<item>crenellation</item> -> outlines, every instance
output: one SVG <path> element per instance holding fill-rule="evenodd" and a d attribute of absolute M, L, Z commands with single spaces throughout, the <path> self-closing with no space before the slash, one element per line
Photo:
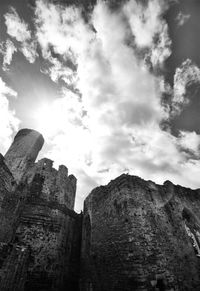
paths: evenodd
<path fill-rule="evenodd" d="M 37 167 L 37 172 L 41 172 L 42 173 L 43 171 L 50 172 L 53 170 L 56 170 L 53 167 L 53 161 L 49 159 L 45 158 L 44 158 L 40 160 L 35 164 L 36 169 Z"/>
<path fill-rule="evenodd" d="M 76 189 L 76 178 L 72 175 L 68 175 L 68 168 L 63 165 L 59 166 L 59 168 L 57 171 L 53 166 L 53 162 L 49 159 L 45 158 L 40 160 L 28 169 L 24 175 L 23 180 L 27 182 L 29 186 L 37 180 L 42 180 L 40 184 L 42 188 L 40 192 L 40 198 L 45 200 L 49 202 L 53 201 L 67 206 L 68 208 L 73 209 L 74 205 Z"/>
<path fill-rule="evenodd" d="M 70 176 L 69 174 L 69 179 L 74 190 L 75 192 L 76 190 L 76 185 L 77 181 L 76 177 L 72 174 Z"/>
<path fill-rule="evenodd" d="M 68 176 L 68 168 L 66 166 L 62 165 L 60 165 L 58 171 L 58 173 L 61 173 L 59 174 L 65 178 L 69 177 Z"/>

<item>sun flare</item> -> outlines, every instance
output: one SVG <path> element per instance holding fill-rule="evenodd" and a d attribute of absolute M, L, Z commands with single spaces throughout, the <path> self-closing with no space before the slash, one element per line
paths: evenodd
<path fill-rule="evenodd" d="M 53 104 L 43 103 L 35 112 L 34 116 L 37 130 L 41 132 L 47 137 L 49 137 L 55 133 L 53 132 L 55 132 L 59 122 L 58 120 L 59 116 L 59 113 L 54 110 L 53 109 Z"/>
<path fill-rule="evenodd" d="M 41 104 L 39 108 L 35 112 L 34 116 L 36 125 L 36 129 L 43 134 L 44 137 L 50 144 L 53 140 L 58 145 L 54 149 L 59 157 L 59 152 L 65 152 L 65 156 L 68 162 L 72 165 L 78 164 L 80 167 L 80 163 L 86 164 L 85 163 L 90 155 L 91 148 L 93 144 L 93 139 L 91 134 L 88 129 L 84 127 L 80 124 L 75 122 L 78 117 L 73 115 L 71 104 L 68 104 L 68 109 L 63 105 L 64 99 L 58 99 L 51 103 L 45 103 Z M 60 158 L 63 159 L 63 156 Z"/>

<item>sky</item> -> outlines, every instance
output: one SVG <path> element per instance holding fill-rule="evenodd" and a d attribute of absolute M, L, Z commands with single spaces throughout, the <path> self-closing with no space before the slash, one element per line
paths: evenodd
<path fill-rule="evenodd" d="M 199 0 L 168 0 L 86 1 L 4 0 L 0 0 L 0 152 L 4 155 L 15 135 L 20 128 L 32 128 L 42 133 L 45 139 L 45 144 L 39 156 L 53 159 L 55 168 L 64 163 L 77 178 L 77 195 L 75 208 L 78 212 L 82 209 L 83 201 L 93 188 L 107 183 L 123 173 L 129 173 L 160 184 L 167 180 L 191 188 L 200 188 L 200 69 L 200 25 L 199 21 L 200 5 Z"/>

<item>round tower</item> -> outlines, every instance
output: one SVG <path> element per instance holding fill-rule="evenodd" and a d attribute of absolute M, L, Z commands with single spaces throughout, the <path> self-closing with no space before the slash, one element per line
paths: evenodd
<path fill-rule="evenodd" d="M 16 135 L 12 144 L 8 150 L 4 157 L 5 158 L 5 162 L 13 175 L 16 181 L 19 182 L 26 171 L 35 161 L 39 152 L 41 149 L 44 143 L 44 139 L 42 135 L 38 132 L 34 130 L 30 129 L 21 129 Z"/>

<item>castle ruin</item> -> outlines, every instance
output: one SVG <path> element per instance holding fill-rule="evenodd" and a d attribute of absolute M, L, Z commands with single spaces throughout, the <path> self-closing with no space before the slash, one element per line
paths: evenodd
<path fill-rule="evenodd" d="M 0 154 L 0 291 L 7 291 L 142 291 L 200 291 L 200 189 L 194 190 L 175 185 L 168 181 L 162 185 L 158 185 L 151 181 L 146 181 L 138 177 L 123 174 L 105 186 L 101 186 L 94 189 L 85 200 L 83 213 L 78 214 L 73 210 L 76 190 L 76 178 L 72 175 L 68 175 L 68 169 L 62 165 L 57 170 L 53 168 L 53 162 L 47 158 L 34 162 L 44 142 L 42 135 L 35 130 L 23 129 L 17 133 L 11 146 L 4 157 Z"/>

